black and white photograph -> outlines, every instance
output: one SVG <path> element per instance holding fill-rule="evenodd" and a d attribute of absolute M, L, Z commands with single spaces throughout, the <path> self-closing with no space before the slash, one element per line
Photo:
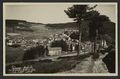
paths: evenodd
<path fill-rule="evenodd" d="M 85 3 L 81 2 L 77 3 L 25 3 L 5 3 L 4 1 L 3 6 L 3 74 L 6 76 L 118 76 L 118 45 L 117 41 L 118 37 L 118 26 L 117 9 L 118 5 L 115 2 L 111 3 L 104 2 L 98 3 Z"/>

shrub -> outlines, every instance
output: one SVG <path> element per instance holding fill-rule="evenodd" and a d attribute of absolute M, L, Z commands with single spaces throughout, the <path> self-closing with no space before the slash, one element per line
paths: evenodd
<path fill-rule="evenodd" d="M 62 51 L 67 51 L 68 49 L 67 43 L 63 40 L 57 40 L 59 41 L 55 41 L 51 43 L 51 47 L 61 47 L 62 49 Z"/>
<path fill-rule="evenodd" d="M 43 56 L 45 51 L 44 47 L 41 45 L 40 45 L 36 47 L 33 47 L 25 51 L 23 58 L 23 60 L 27 60 L 34 59 L 38 57 Z"/>

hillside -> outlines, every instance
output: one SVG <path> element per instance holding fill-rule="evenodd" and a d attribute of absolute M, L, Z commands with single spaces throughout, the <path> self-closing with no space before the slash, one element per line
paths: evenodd
<path fill-rule="evenodd" d="M 47 26 L 49 28 L 55 29 L 56 28 L 56 29 L 78 29 L 77 24 L 75 22 L 71 22 L 71 23 L 58 23 L 58 24 L 47 24 Z M 115 39 L 115 23 L 112 22 L 104 22 L 103 25 L 104 28 L 103 28 L 105 31 L 106 34 L 108 34 L 110 37 L 112 37 L 113 40 Z M 83 26 L 83 30 L 87 31 L 85 33 L 83 33 L 83 38 L 84 38 L 83 40 L 86 38 L 87 35 L 87 38 L 88 38 L 88 34 L 89 32 L 88 32 L 89 31 L 89 22 L 82 22 L 81 26 Z M 85 38 L 84 37 L 85 37 Z"/>
<path fill-rule="evenodd" d="M 45 25 L 49 28 L 64 29 L 66 28 L 69 29 L 77 29 L 77 24 L 74 22 L 71 22 L 67 23 L 62 23 L 50 24 Z"/>
<path fill-rule="evenodd" d="M 65 29 L 72 30 L 78 29 L 77 24 L 74 22 L 64 23 L 48 24 L 37 23 L 24 21 L 22 20 L 11 20 L 8 24 L 6 21 L 7 25 L 6 23 L 7 27 L 7 32 L 13 32 L 12 30 L 8 30 L 8 28 L 10 29 L 14 29 L 15 34 L 16 33 L 20 33 L 21 35 L 30 39 L 38 39 L 36 38 L 41 39 L 48 38 L 49 36 L 54 34 L 63 32 Z M 104 22 L 103 25 L 106 35 L 107 34 L 113 38 L 111 39 L 115 39 L 115 23 L 111 22 Z M 82 36 L 83 36 L 83 40 L 86 39 L 88 39 L 89 27 L 88 28 L 89 22 L 85 22 L 87 21 L 83 22 L 82 22 L 81 26 L 83 26 L 83 30 L 87 31 L 85 32 L 84 32 Z M 12 28 L 14 27 L 20 27 L 18 28 Z M 12 25 L 11 24 L 10 22 L 12 21 Z M 15 24 L 13 24 L 14 23 L 15 21 Z"/>
<path fill-rule="evenodd" d="M 77 29 L 76 23 L 66 23 L 50 24 L 46 24 L 48 25 L 40 23 L 35 24 L 37 23 L 33 23 L 29 25 L 32 25 L 28 28 L 33 30 L 33 31 L 18 30 L 17 28 L 14 32 L 14 33 L 18 33 L 19 35 L 20 36 L 16 36 L 12 37 L 15 39 L 18 38 L 23 37 L 27 40 L 32 39 L 45 39 L 49 37 L 54 34 L 63 32 L 65 29 Z M 18 49 L 14 49 L 7 47 L 7 49 L 6 58 L 7 62 L 19 61 L 22 60 L 23 54 L 24 54 L 23 49 L 24 48 Z M 104 28 L 107 34 L 113 38 L 111 39 L 115 39 L 115 23 L 109 22 L 105 22 L 104 24 Z M 85 29 L 88 31 L 89 30 L 88 25 L 89 24 L 85 22 L 81 24 L 83 25 L 81 26 L 84 26 L 84 30 Z M 82 39 L 85 40 L 88 38 L 88 33 L 85 32 L 83 35 Z M 18 54 L 19 52 L 17 51 L 20 51 L 21 54 L 20 55 Z M 10 58 L 13 57 L 13 55 L 15 59 Z M 11 32 L 13 31 L 9 31 L 7 33 Z M 8 27 L 9 26 L 5 27 L 8 28 Z M 10 28 L 12 28 L 11 26 Z M 25 27 L 27 28 L 29 27 Z M 19 55 L 19 57 L 17 56 Z"/>

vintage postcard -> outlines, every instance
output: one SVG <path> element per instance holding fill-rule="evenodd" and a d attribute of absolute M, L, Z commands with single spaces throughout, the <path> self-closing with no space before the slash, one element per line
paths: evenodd
<path fill-rule="evenodd" d="M 14 3 L 4 2 L 3 5 L 3 75 L 6 76 L 117 76 L 118 74 L 118 37 L 118 12 L 117 10 L 118 4 L 114 2 L 112 3 L 107 3 L 102 2 L 96 3 L 85 3 L 81 2 L 77 3 L 30 3 L 17 3 L 19 2 Z"/>

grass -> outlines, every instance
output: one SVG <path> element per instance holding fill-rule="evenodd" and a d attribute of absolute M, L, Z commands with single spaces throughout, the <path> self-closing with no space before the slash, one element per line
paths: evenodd
<path fill-rule="evenodd" d="M 60 61 L 56 61 L 52 62 L 54 61 L 50 62 L 42 62 L 38 61 L 40 62 L 34 61 L 29 62 L 20 64 L 15 64 L 13 65 L 17 67 L 31 66 L 36 70 L 32 73 L 55 73 L 64 71 L 69 70 L 73 68 L 74 68 L 77 63 L 77 61 L 73 60 L 64 60 L 66 59 Z M 10 65 L 6 67 L 6 73 L 10 73 L 12 72 L 9 72 L 9 68 L 10 70 L 11 66 L 14 66 L 12 65 Z"/>
<path fill-rule="evenodd" d="M 18 61 L 22 61 L 22 60 L 24 53 L 23 49 L 21 47 L 17 48 L 14 48 L 6 46 L 6 63 L 9 63 Z"/>
<path fill-rule="evenodd" d="M 67 71 L 72 69 L 76 67 L 76 65 L 82 61 L 82 59 L 83 59 L 90 56 L 90 54 L 86 54 L 88 55 L 85 55 L 77 57 L 76 56 L 70 57 L 58 58 L 57 60 L 59 61 L 54 61 L 46 60 L 42 61 L 44 60 L 38 61 L 31 61 L 25 62 L 18 64 L 14 64 L 6 66 L 6 73 L 11 73 L 13 72 L 9 72 L 9 68 L 10 70 L 11 66 L 13 66 L 13 65 L 17 67 L 31 66 L 36 70 L 31 73 L 55 73 Z"/>

